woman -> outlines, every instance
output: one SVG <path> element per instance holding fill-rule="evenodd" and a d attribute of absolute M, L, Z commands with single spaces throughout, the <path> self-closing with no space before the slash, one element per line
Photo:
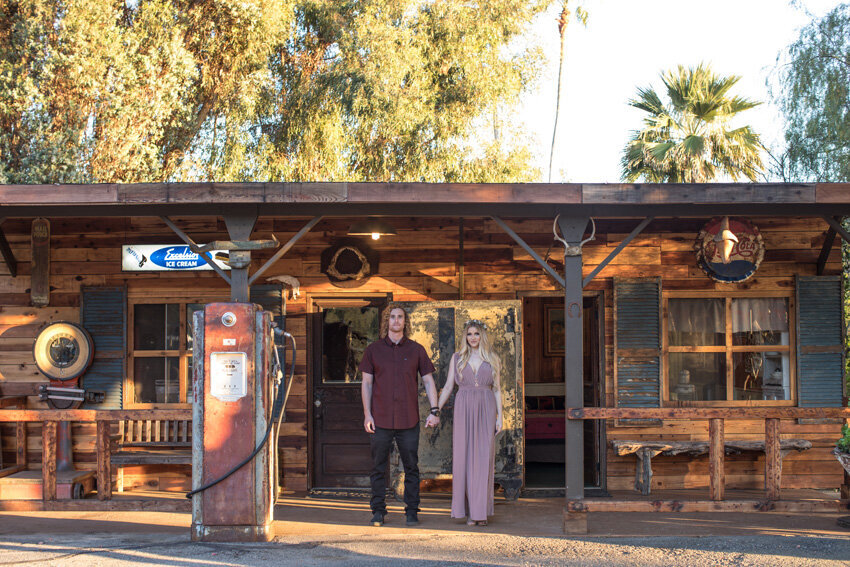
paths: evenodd
<path fill-rule="evenodd" d="M 494 514 L 493 489 L 494 483 L 495 436 L 502 428 L 502 404 L 499 380 L 500 363 L 497 357 L 492 351 L 484 323 L 478 320 L 470 320 L 465 323 L 462 344 L 452 357 L 446 383 L 440 394 L 438 405 L 441 409 L 450 396 L 457 382 L 458 390 L 454 404 L 453 437 L 453 488 L 451 518 L 467 518 L 467 525 L 487 525 L 487 517 Z"/>

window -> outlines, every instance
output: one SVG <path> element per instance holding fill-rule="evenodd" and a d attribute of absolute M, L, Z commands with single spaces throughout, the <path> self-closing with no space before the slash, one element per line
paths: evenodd
<path fill-rule="evenodd" d="M 671 405 L 709 404 L 716 405 L 741 405 L 757 404 L 789 405 L 795 397 L 793 374 L 792 300 L 790 296 L 757 297 L 732 294 L 695 298 L 670 293 L 664 298 L 664 350 L 665 362 L 664 399 Z"/>
<path fill-rule="evenodd" d="M 176 301 L 169 303 L 130 303 L 130 314 L 132 318 L 130 343 L 131 347 L 129 366 L 130 374 L 124 401 L 131 407 L 151 407 L 163 404 L 190 404 L 192 395 L 192 324 L 194 312 L 203 309 L 204 303 Z"/>

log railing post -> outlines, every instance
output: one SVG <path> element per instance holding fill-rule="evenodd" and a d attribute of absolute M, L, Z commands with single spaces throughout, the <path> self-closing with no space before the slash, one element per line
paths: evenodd
<path fill-rule="evenodd" d="M 42 495 L 44 501 L 52 501 L 57 499 L 56 472 L 57 465 L 56 461 L 57 443 L 57 421 L 43 421 L 42 424 Z"/>
<path fill-rule="evenodd" d="M 724 499 L 725 483 L 725 473 L 724 469 L 725 447 L 724 420 L 721 418 L 713 418 L 709 420 L 709 461 L 710 495 L 711 499 L 715 501 L 720 501 Z"/>
<path fill-rule="evenodd" d="M 111 422 L 108 420 L 97 420 L 96 446 L 97 450 L 97 491 L 99 500 L 111 500 L 111 473 L 110 428 Z"/>
<path fill-rule="evenodd" d="M 26 467 L 27 463 L 27 423 L 20 421 L 16 423 L 16 465 L 19 467 Z"/>
<path fill-rule="evenodd" d="M 779 500 L 780 496 L 781 482 L 781 465 L 782 467 L 780 444 L 780 420 L 777 418 L 767 418 L 765 421 L 765 478 L 766 498 L 769 500 Z"/>

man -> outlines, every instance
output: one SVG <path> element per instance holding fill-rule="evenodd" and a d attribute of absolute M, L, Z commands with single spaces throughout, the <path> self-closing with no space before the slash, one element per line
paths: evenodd
<path fill-rule="evenodd" d="M 434 427 L 439 424 L 438 396 L 433 377 L 434 368 L 423 346 L 408 338 L 410 327 L 407 314 L 402 308 L 391 306 L 382 315 L 381 338 L 367 347 L 359 367 L 362 374 L 361 394 L 364 412 L 364 428 L 370 435 L 373 468 L 370 476 L 372 497 L 371 501 L 372 525 L 382 526 L 386 515 L 386 472 L 390 450 L 395 440 L 405 473 L 404 492 L 406 523 L 409 526 L 418 524 L 419 496 L 418 446 L 419 442 L 418 373 L 422 378 L 431 408 L 425 427 Z"/>

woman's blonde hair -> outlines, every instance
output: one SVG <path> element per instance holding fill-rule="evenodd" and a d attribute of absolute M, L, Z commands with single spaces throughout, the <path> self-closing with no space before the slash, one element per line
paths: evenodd
<path fill-rule="evenodd" d="M 457 360 L 457 379 L 460 383 L 463 370 L 467 364 L 471 355 L 469 344 L 466 338 L 469 328 L 474 327 L 478 330 L 480 335 L 479 350 L 479 354 L 484 361 L 488 362 L 493 370 L 494 374 L 498 374 L 500 370 L 500 361 L 493 351 L 486 328 L 486 324 L 482 321 L 475 319 L 465 322 L 457 350 L 456 351 L 458 355 Z"/>
<path fill-rule="evenodd" d="M 411 332 L 410 321 L 410 317 L 408 311 L 398 305 L 393 303 L 389 303 L 382 313 L 381 316 L 380 331 L 379 335 L 381 339 L 385 338 L 388 333 L 388 323 L 391 312 L 395 309 L 401 309 L 404 313 L 404 319 L 403 336 L 409 338 Z"/>

